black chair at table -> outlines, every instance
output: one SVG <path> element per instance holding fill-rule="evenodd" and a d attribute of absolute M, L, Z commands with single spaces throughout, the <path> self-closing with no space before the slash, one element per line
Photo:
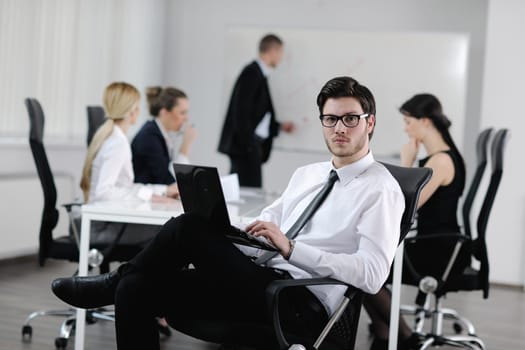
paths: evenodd
<path fill-rule="evenodd" d="M 46 259 L 52 259 L 67 260 L 73 262 L 78 262 L 79 256 L 79 237 L 77 227 L 73 223 L 71 208 L 82 203 L 68 204 L 64 205 L 70 217 L 70 234 L 54 238 L 53 232 L 57 225 L 59 217 L 59 212 L 56 207 L 57 193 L 53 174 L 50 167 L 43 142 L 45 117 L 40 103 L 35 98 L 28 98 L 24 101 L 28 111 L 30 122 L 30 133 L 29 138 L 30 146 L 43 191 L 44 199 L 44 204 L 39 235 L 39 248 L 38 259 L 40 266 L 44 266 Z M 55 340 L 55 346 L 60 349 L 65 348 L 75 324 L 76 309 L 71 308 L 60 310 L 42 310 L 31 313 L 26 319 L 22 328 L 22 339 L 30 342 L 32 335 L 32 327 L 29 323 L 35 318 L 41 316 L 57 316 L 66 318 L 61 327 L 59 336 Z M 91 248 L 101 252 L 105 261 L 126 261 L 140 251 L 141 247 L 130 245 L 120 245 L 116 246 L 105 244 L 92 244 Z M 87 314 L 87 321 L 91 323 L 99 319 L 113 320 L 112 315 L 104 310 L 89 310 Z"/>
<path fill-rule="evenodd" d="M 442 307 L 442 299 L 448 292 L 471 291 L 481 290 L 484 298 L 488 298 L 489 290 L 489 265 L 486 242 L 486 231 L 489 217 L 502 176 L 504 150 L 509 134 L 508 129 L 501 129 L 494 136 L 491 146 L 491 165 L 492 169 L 489 182 L 477 220 L 477 235 L 472 234 L 470 226 L 470 210 L 477 190 L 481 181 L 482 173 L 487 161 L 486 154 L 487 139 L 492 130 L 490 129 L 479 135 L 477 149 L 478 167 L 468 194 L 463 209 L 465 232 L 450 232 L 420 237 L 416 236 L 405 239 L 408 244 L 421 240 L 449 239 L 456 243 L 454 251 L 441 278 L 437 280 L 433 277 L 419 274 L 416 267 L 411 264 L 409 258 L 405 255 L 405 261 L 408 266 L 408 271 L 414 281 L 413 285 L 419 286 L 419 301 L 416 307 L 401 307 L 401 313 L 415 315 L 414 330 L 419 334 L 423 341 L 420 349 L 426 349 L 431 346 L 449 345 L 471 349 L 486 349 L 483 341 L 477 336 L 473 324 L 467 319 L 461 316 L 454 310 Z M 466 255 L 467 259 L 479 261 L 479 268 L 469 266 L 460 273 L 450 273 L 455 262 L 460 260 Z M 444 319 L 452 320 L 455 334 L 444 334 L 442 328 Z M 431 318 L 430 332 L 424 332 L 424 320 Z M 430 296 L 434 297 L 434 306 L 430 306 Z M 459 334 L 464 330 L 468 331 L 466 335 Z"/>
<path fill-rule="evenodd" d="M 105 122 L 106 118 L 104 109 L 100 106 L 87 106 L 88 133 L 87 134 L 87 145 L 89 145 L 94 135 L 99 127 Z"/>
<path fill-rule="evenodd" d="M 207 341 L 235 346 L 249 346 L 256 347 L 261 344 L 266 343 L 268 339 L 275 339 L 280 349 L 288 349 L 292 343 L 295 348 L 300 344 L 309 349 L 332 349 L 349 350 L 354 348 L 363 295 L 362 291 L 352 286 L 337 280 L 328 278 L 315 278 L 311 279 L 292 279 L 275 281 L 268 287 L 267 291 L 268 312 L 273 324 L 259 324 L 236 322 L 220 320 L 185 320 L 178 322 L 167 317 L 169 324 L 174 328 L 188 335 Z M 319 336 L 314 335 L 309 339 L 305 339 L 292 334 L 283 332 L 281 328 L 278 311 L 279 296 L 283 289 L 301 286 L 312 286 L 314 285 L 346 285 L 347 289 L 344 299 Z M 406 168 L 388 164 L 384 164 L 400 185 L 405 198 L 405 208 L 401 223 L 401 235 L 400 240 L 402 240 L 413 224 L 420 192 L 422 188 L 429 180 L 431 176 L 431 170 L 427 168 Z"/>
<path fill-rule="evenodd" d="M 479 133 L 476 142 L 476 167 L 474 175 L 472 179 L 465 199 L 462 206 L 463 229 L 463 233 L 469 237 L 472 237 L 471 226 L 471 215 L 472 207 L 480 186 L 487 164 L 487 151 L 490 139 L 493 132 L 493 128 L 486 128 Z M 413 330 L 418 333 L 422 332 L 423 323 L 425 316 L 428 318 L 430 314 L 429 305 L 429 299 L 424 292 L 419 291 L 416 300 L 415 305 L 402 305 L 400 310 L 401 314 L 410 315 L 415 316 L 414 321 Z M 422 277 L 417 272 L 407 255 L 405 255 L 406 268 L 410 271 L 410 276 L 417 276 L 411 281 L 407 278 L 405 284 L 417 286 Z M 455 323 L 454 328 L 460 330 L 461 324 Z M 415 227 L 410 231 L 416 231 Z"/>

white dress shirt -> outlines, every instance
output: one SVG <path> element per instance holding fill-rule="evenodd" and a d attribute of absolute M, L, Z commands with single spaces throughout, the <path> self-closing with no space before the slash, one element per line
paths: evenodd
<path fill-rule="evenodd" d="M 269 138 L 270 132 L 269 128 L 270 130 L 271 115 L 270 111 L 267 111 L 260 122 L 259 123 L 256 127 L 255 132 L 256 135 L 263 139 Z M 264 76 L 267 77 L 271 72 L 271 68 L 264 63 L 261 59 L 257 59 L 256 61 L 258 64 Z"/>
<path fill-rule="evenodd" d="M 265 265 L 270 267 L 288 271 L 293 278 L 329 277 L 348 283 L 369 293 L 376 293 L 384 283 L 389 273 L 399 239 L 401 218 L 404 210 L 404 197 L 397 182 L 382 164 L 375 162 L 370 151 L 367 156 L 354 163 L 336 170 L 339 179 L 326 199 L 295 239 L 296 243 L 289 261 L 284 260 L 280 254 L 276 256 Z M 326 182 L 333 167 L 332 162 L 323 162 L 309 165 L 296 170 L 281 197 L 263 210 L 258 219 L 276 223 L 285 234 Z M 346 287 L 342 286 L 315 286 L 309 288 L 325 306 L 328 312 L 332 314 L 341 301 Z M 239 248 L 247 255 L 260 255 L 263 251 L 247 247 Z"/>
<path fill-rule="evenodd" d="M 168 171 L 175 177 L 174 169 L 173 168 L 172 163 L 190 164 L 189 158 L 185 155 L 181 153 L 176 151 L 176 148 L 178 144 L 177 140 L 179 132 L 175 133 L 176 132 L 169 133 L 165 129 L 160 121 L 156 117 L 154 120 L 162 134 L 164 138 L 170 159 L 170 163 L 168 167 Z"/>
<path fill-rule="evenodd" d="M 132 165 L 132 157 L 131 148 L 128 140 L 121 128 L 115 125 L 111 134 L 104 142 L 93 160 L 91 174 L 91 184 L 89 198 L 90 203 L 99 201 L 116 200 L 150 200 L 153 194 L 165 194 L 166 190 L 166 185 L 146 185 L 134 183 L 134 175 Z"/>

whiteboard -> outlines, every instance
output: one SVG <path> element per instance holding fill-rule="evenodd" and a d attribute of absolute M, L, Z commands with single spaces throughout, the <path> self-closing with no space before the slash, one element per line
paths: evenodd
<path fill-rule="evenodd" d="M 327 153 L 322 136 L 316 97 L 324 83 L 333 77 L 347 75 L 356 79 L 371 90 L 376 100 L 377 124 L 371 144 L 375 154 L 389 155 L 397 154 L 401 145 L 407 138 L 403 130 L 403 122 L 398 109 L 400 105 L 415 94 L 424 92 L 434 94 L 441 100 L 444 112 L 452 121 L 451 133 L 460 149 L 462 144 L 466 98 L 468 47 L 469 42 L 467 34 L 455 33 L 358 32 L 326 30 L 231 27 L 226 30 L 224 90 L 230 93 L 234 83 L 242 68 L 257 56 L 257 44 L 263 35 L 269 32 L 278 34 L 284 40 L 284 53 L 282 62 L 268 78 L 277 119 L 294 121 L 298 128 L 292 135 L 282 135 L 275 140 L 276 147 L 283 150 Z"/>

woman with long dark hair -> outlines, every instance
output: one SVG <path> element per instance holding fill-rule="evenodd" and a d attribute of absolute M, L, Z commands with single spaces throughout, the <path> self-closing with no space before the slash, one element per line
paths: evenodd
<path fill-rule="evenodd" d="M 446 232 L 457 232 L 459 228 L 457 220 L 458 201 L 463 192 L 466 173 L 464 161 L 449 132 L 451 122 L 443 112 L 440 101 L 432 94 L 417 94 L 404 103 L 400 108 L 409 140 L 401 149 L 401 166 L 413 167 L 422 145 L 428 155 L 419 161 L 417 166 L 431 168 L 433 172 L 430 181 L 422 190 L 418 204 L 417 235 L 429 235 Z M 444 240 L 421 241 L 406 246 L 406 253 L 418 273 L 433 276 L 440 279 L 454 249 L 454 242 Z M 372 328 L 375 336 L 371 349 L 386 349 L 388 341 L 391 296 L 388 288 L 384 287 L 375 295 L 365 298 L 365 307 L 372 320 Z M 408 325 L 401 319 L 399 325 L 399 349 L 409 349 L 417 343 L 417 339 Z M 469 263 L 465 261 L 456 261 L 453 271 L 462 269 Z M 408 276 L 405 272 L 402 277 L 406 280 Z"/>

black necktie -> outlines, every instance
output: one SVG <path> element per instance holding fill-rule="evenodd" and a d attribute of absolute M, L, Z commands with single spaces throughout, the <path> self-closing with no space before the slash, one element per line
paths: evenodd
<path fill-rule="evenodd" d="M 314 214 L 324 201 L 332 189 L 334 184 L 338 180 L 338 176 L 335 170 L 331 170 L 328 180 L 323 187 L 312 200 L 301 214 L 294 224 L 290 228 L 285 235 L 290 239 L 295 238 L 300 231 L 308 221 Z M 256 263 L 261 264 L 265 263 L 279 253 L 275 252 L 266 252 L 256 259 Z"/>

